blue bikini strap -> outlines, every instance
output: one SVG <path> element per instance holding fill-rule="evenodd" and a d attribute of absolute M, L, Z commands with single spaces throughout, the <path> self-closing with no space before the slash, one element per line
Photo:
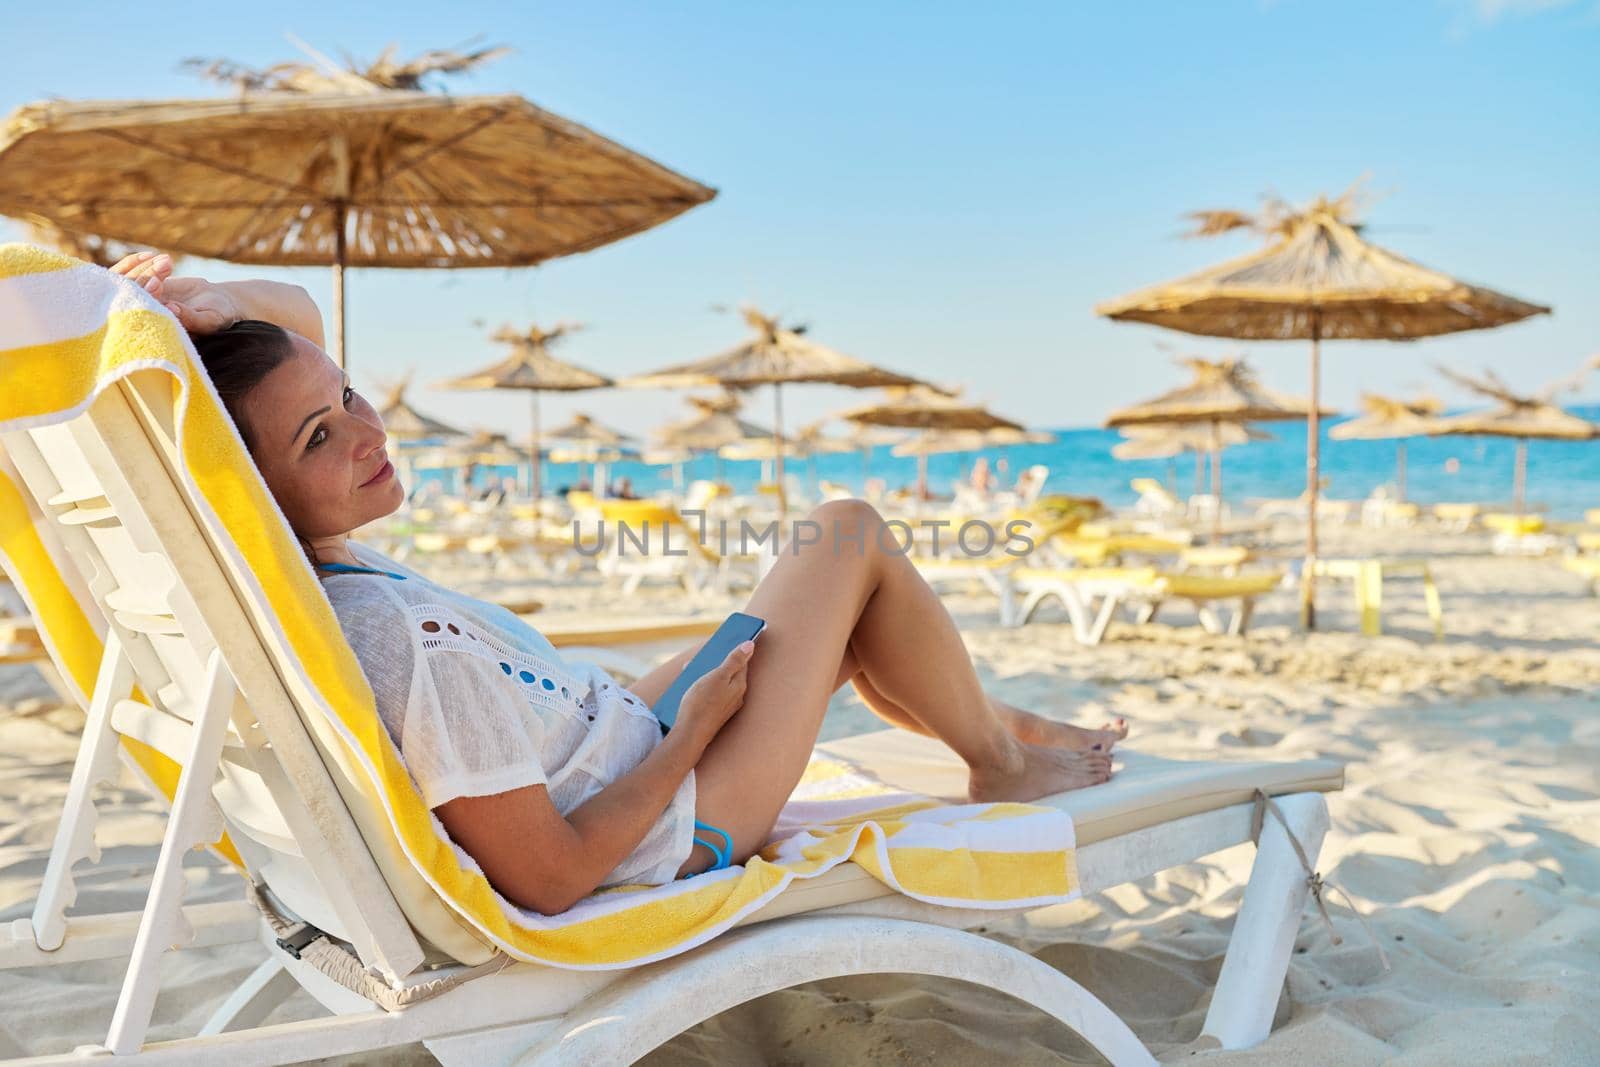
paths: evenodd
<path fill-rule="evenodd" d="M 730 836 L 726 831 L 706 823 L 697 820 L 693 823 L 696 834 L 694 841 L 712 852 L 715 862 L 705 873 L 727 869 L 732 863 L 733 844 Z M 699 832 L 717 835 L 722 841 L 721 849 L 714 842 L 698 837 Z"/>
<path fill-rule="evenodd" d="M 320 563 L 316 564 L 317 569 L 333 573 L 368 574 L 383 576 L 397 580 L 406 580 L 406 576 L 401 574 L 362 566 L 354 566 L 335 562 L 333 563 Z"/>

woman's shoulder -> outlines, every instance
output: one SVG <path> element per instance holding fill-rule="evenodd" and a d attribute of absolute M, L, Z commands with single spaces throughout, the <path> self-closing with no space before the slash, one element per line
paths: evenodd
<path fill-rule="evenodd" d="M 331 574 L 322 576 L 322 587 L 339 620 L 341 627 L 348 632 L 354 628 L 401 624 L 409 615 L 412 599 L 403 588 L 407 583 L 378 575 L 358 574 Z"/>

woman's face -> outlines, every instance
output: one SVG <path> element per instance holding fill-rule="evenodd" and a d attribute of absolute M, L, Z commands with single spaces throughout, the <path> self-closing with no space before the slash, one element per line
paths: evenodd
<path fill-rule="evenodd" d="M 295 355 L 272 370 L 242 401 L 240 416 L 249 428 L 254 459 L 269 488 L 296 533 L 308 540 L 339 536 L 393 512 L 404 501 L 404 491 L 386 454 L 384 424 L 373 407 L 349 387 L 346 375 L 317 345 L 291 332 Z"/>

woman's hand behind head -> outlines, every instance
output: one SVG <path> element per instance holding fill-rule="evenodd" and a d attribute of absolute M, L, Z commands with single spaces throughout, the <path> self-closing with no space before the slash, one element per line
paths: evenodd
<path fill-rule="evenodd" d="M 197 277 L 172 277 L 165 281 L 156 295 L 177 318 L 186 331 L 192 334 L 204 335 L 217 332 L 238 323 L 244 316 L 230 292 L 222 286 Z"/>
<path fill-rule="evenodd" d="M 184 329 L 191 334 L 206 335 L 228 328 L 246 316 L 226 286 L 196 277 L 172 277 L 173 261 L 169 254 L 147 251 L 126 256 L 108 269 L 139 283 L 177 317 Z"/>

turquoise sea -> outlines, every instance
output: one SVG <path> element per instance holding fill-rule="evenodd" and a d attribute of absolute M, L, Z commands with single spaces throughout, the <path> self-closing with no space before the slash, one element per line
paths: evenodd
<path fill-rule="evenodd" d="M 1130 505 L 1136 497 L 1128 484 L 1134 477 L 1175 478 L 1176 493 L 1185 498 L 1193 491 L 1194 463 L 1191 455 L 1167 460 L 1118 461 L 1110 451 L 1122 438 L 1115 430 L 1059 429 L 1056 442 L 929 456 L 929 486 L 938 493 L 965 475 L 978 455 L 1005 460 L 1012 478 L 1030 464 L 1045 464 L 1050 470 L 1045 492 L 1094 496 L 1113 506 Z M 1453 437 L 1408 439 L 1407 498 L 1420 503 L 1467 502 L 1510 505 L 1516 442 L 1497 438 Z M 1529 443 L 1527 496 L 1530 508 L 1546 509 L 1554 519 L 1576 519 L 1588 508 L 1600 508 L 1600 441 Z M 1306 440 L 1303 421 L 1262 426 L 1274 439 L 1230 448 L 1224 454 L 1224 497 L 1238 505 L 1253 498 L 1297 496 L 1304 488 Z M 1336 420 L 1325 420 L 1320 464 L 1332 499 L 1359 499 L 1395 479 L 1396 441 L 1333 441 L 1325 436 Z M 811 475 L 861 489 L 863 464 L 860 452 L 820 455 L 814 461 L 790 460 L 787 468 L 810 485 Z M 609 466 L 611 480 L 627 476 L 640 496 L 672 487 L 672 469 L 622 460 Z M 871 477 L 884 478 L 890 488 L 915 481 L 916 459 L 891 456 L 887 446 L 874 449 L 868 460 Z M 721 461 L 722 477 L 740 491 L 751 491 L 761 478 L 762 463 Z M 545 464 L 544 481 L 547 493 L 590 476 L 588 465 Z M 702 456 L 684 465 L 686 480 L 716 477 L 719 460 Z M 526 481 L 526 469 L 479 468 L 474 479 L 480 485 L 514 474 Z M 459 477 L 456 472 L 420 471 L 419 482 Z M 1592 420 L 1600 420 L 1600 404 L 1570 409 Z"/>

